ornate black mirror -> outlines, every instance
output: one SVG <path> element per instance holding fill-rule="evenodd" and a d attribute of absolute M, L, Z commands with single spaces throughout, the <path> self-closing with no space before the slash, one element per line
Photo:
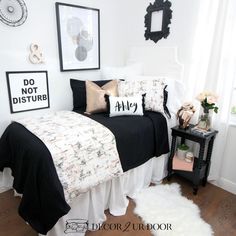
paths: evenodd
<path fill-rule="evenodd" d="M 168 26 L 171 22 L 172 14 L 172 10 L 170 9 L 171 5 L 171 2 L 162 0 L 155 0 L 154 4 L 150 3 L 150 5 L 146 8 L 147 13 L 145 16 L 145 25 L 146 29 L 145 32 L 145 36 L 146 40 L 150 39 L 154 41 L 155 43 L 159 40 L 164 37 L 166 39 L 169 34 L 169 26 Z"/>

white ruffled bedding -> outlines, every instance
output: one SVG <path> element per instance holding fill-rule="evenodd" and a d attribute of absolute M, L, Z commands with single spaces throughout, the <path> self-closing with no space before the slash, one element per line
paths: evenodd
<path fill-rule="evenodd" d="M 73 200 L 70 205 L 71 209 L 68 214 L 62 217 L 52 229 L 48 232 L 47 236 L 59 236 L 63 235 L 66 228 L 66 223 L 72 219 L 81 219 L 84 221 L 89 223 L 89 229 L 94 229 L 93 225 L 101 223 L 107 220 L 104 211 L 108 208 L 111 215 L 118 216 L 125 215 L 128 204 L 127 195 L 131 198 L 133 197 L 135 193 L 145 187 L 148 187 L 150 183 L 160 183 L 167 174 L 167 168 L 168 155 L 166 154 L 157 158 L 155 157 L 140 166 L 123 173 L 120 177 L 114 178 L 91 189 L 87 192 L 80 195 Z M 4 190 L 12 188 L 12 179 L 10 170 L 6 168 L 1 176 L 2 182 L 0 182 L 0 186 L 5 186 Z M 85 233 L 77 232 L 73 232 L 73 236 L 81 236 Z"/>
<path fill-rule="evenodd" d="M 160 183 L 167 174 L 166 167 L 168 158 L 167 153 L 157 158 L 155 157 L 151 159 L 142 165 L 126 172 L 120 176 L 97 186 L 93 188 L 86 193 L 84 193 L 77 197 L 71 204 L 71 209 L 69 213 L 61 218 L 53 228 L 53 229 L 48 232 L 47 236 L 60 236 L 65 235 L 64 232 L 68 227 L 73 236 L 81 236 L 85 234 L 84 232 L 76 232 L 76 226 L 74 230 L 72 224 L 70 228 L 66 224 L 75 219 L 81 222 L 88 222 L 88 229 L 92 230 L 96 230 L 96 225 L 103 223 L 106 219 L 105 211 L 107 208 L 112 215 L 117 216 L 125 215 L 128 204 L 127 195 L 131 198 L 133 197 L 135 193 L 145 187 L 148 187 L 150 183 Z"/>

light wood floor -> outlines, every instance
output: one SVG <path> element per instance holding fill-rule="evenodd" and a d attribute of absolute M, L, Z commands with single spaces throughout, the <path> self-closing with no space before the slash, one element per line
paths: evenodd
<path fill-rule="evenodd" d="M 182 187 L 183 195 L 192 200 L 200 207 L 202 218 L 212 226 L 216 236 L 227 236 L 236 235 L 236 196 L 213 185 L 209 184 L 204 188 L 200 188 L 197 196 L 193 196 L 191 187 L 189 183 L 182 179 L 176 177 L 170 182 L 178 182 Z M 17 210 L 20 200 L 19 198 L 14 198 L 12 190 L 4 193 L 0 194 L 0 236 L 36 236 L 37 234 L 30 226 L 26 225 L 22 219 L 18 215 Z M 126 215 L 119 217 L 115 217 L 106 212 L 107 218 L 106 224 L 113 223 L 111 224 L 120 223 L 123 228 L 128 221 L 135 225 L 142 222 L 140 218 L 133 214 L 133 210 L 135 207 L 134 201 L 130 200 L 129 206 Z M 122 235 L 129 236 L 149 236 L 151 235 L 149 231 L 137 231 L 131 230 L 128 232 L 122 232 L 118 230 L 111 231 L 103 230 L 92 232 L 87 232 L 85 236 L 118 236 Z"/>

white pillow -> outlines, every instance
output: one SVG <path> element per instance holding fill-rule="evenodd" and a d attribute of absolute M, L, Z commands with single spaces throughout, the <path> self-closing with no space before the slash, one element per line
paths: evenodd
<path fill-rule="evenodd" d="M 135 115 L 136 116 L 143 116 L 144 112 L 143 113 L 144 105 L 144 99 L 142 95 L 138 96 L 130 97 L 120 97 L 108 96 L 107 94 L 106 98 L 107 98 L 109 114 L 110 117 L 119 116 Z"/>
<path fill-rule="evenodd" d="M 102 78 L 105 80 L 124 80 L 129 76 L 142 75 L 143 69 L 142 65 L 141 63 L 137 63 L 128 66 L 120 67 L 104 67 L 104 69 L 102 69 Z"/>
<path fill-rule="evenodd" d="M 186 89 L 185 91 L 185 86 L 182 81 L 172 78 L 165 78 L 165 82 L 167 86 L 168 96 L 167 102 L 167 106 L 169 110 L 170 113 L 172 113 L 176 114 L 182 105 L 185 99 Z"/>
<path fill-rule="evenodd" d="M 139 95 L 146 94 L 145 101 L 145 109 L 148 110 L 164 113 L 164 105 L 163 107 L 164 99 L 164 93 L 165 83 L 163 78 L 158 78 L 160 79 L 148 80 L 134 80 L 118 81 L 118 92 L 119 96 L 124 97 L 135 96 Z"/>

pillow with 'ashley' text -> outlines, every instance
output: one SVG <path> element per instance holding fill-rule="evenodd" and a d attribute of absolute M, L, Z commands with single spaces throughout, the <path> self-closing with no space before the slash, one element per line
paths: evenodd
<path fill-rule="evenodd" d="M 125 116 L 129 115 L 142 116 L 144 115 L 144 99 L 145 95 L 139 95 L 132 97 L 117 97 L 105 95 L 106 101 L 107 101 L 108 111 L 110 117 L 119 116 Z"/>

